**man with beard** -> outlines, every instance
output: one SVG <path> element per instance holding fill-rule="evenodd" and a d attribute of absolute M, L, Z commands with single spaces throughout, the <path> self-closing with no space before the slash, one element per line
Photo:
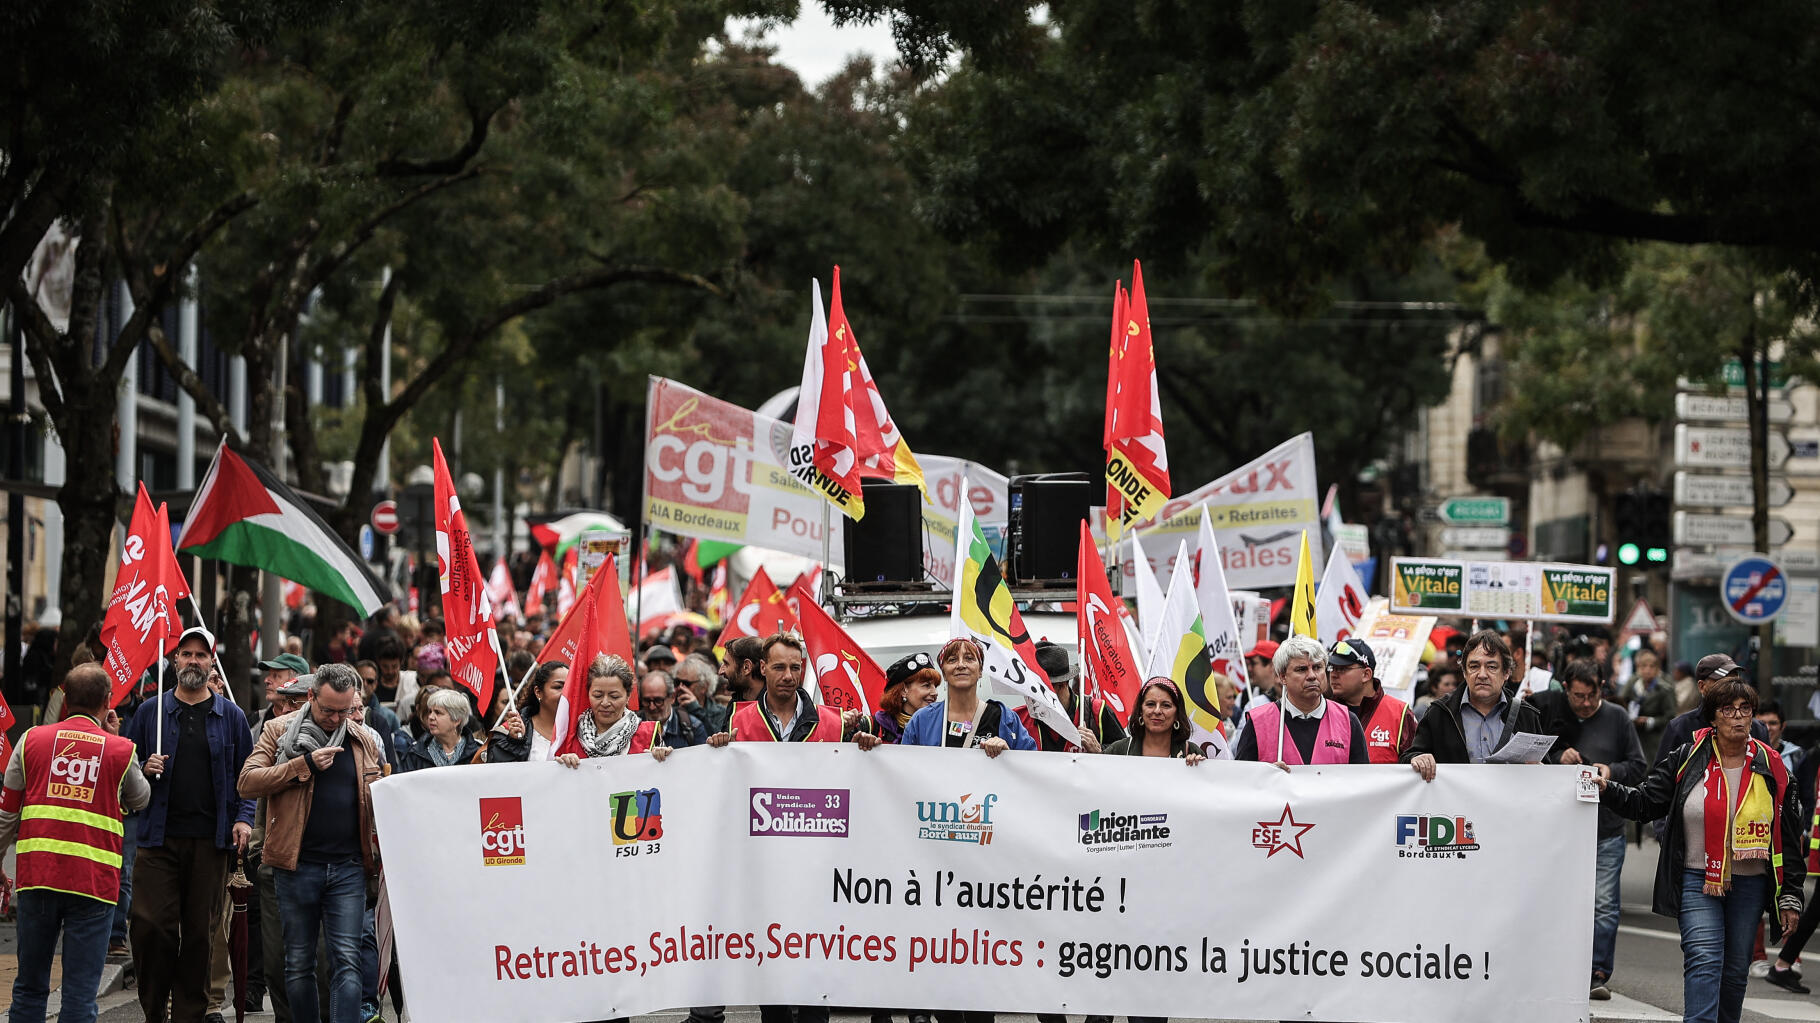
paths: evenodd
<path fill-rule="evenodd" d="M 255 802 L 239 797 L 235 783 L 253 744 L 248 723 L 240 708 L 207 686 L 215 638 L 205 628 L 193 627 L 183 632 L 173 656 L 177 687 L 140 707 L 128 730 L 152 787 L 151 801 L 140 817 L 129 926 L 141 1005 L 148 1021 L 175 1019 L 201 1020 L 207 1010 L 212 936 L 218 927 L 232 852 L 244 849 L 250 838 Z"/>
<path fill-rule="evenodd" d="M 764 688 L 763 664 L 766 658 L 764 642 L 754 637 L 739 637 L 728 644 L 721 670 L 724 682 L 731 694 L 733 703 L 757 701 Z"/>

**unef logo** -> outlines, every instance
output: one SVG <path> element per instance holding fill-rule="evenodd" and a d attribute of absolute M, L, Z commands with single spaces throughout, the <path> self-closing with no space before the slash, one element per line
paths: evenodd
<path fill-rule="evenodd" d="M 999 798 L 996 794 L 984 794 L 976 801 L 970 792 L 953 801 L 918 801 L 916 805 L 919 823 L 918 839 L 954 841 L 982 845 L 991 844 L 994 827 L 992 812 Z"/>
<path fill-rule="evenodd" d="M 526 847 L 521 798 L 517 797 L 479 798 L 483 859 L 483 866 L 524 865 Z"/>
<path fill-rule="evenodd" d="M 660 792 L 654 789 L 619 792 L 611 795 L 609 802 L 612 825 L 613 844 L 618 848 L 615 855 L 638 855 L 641 847 L 637 843 L 650 843 L 646 848 L 653 853 L 658 851 L 663 834 Z"/>
<path fill-rule="evenodd" d="M 55 754 L 50 765 L 51 778 L 47 791 L 48 797 L 92 803 L 100 773 L 101 757 L 104 745 L 100 737 L 81 732 L 63 732 L 59 731 L 54 744 Z"/>

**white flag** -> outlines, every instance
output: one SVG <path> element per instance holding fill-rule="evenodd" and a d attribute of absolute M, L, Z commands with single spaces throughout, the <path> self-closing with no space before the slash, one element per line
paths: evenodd
<path fill-rule="evenodd" d="M 1140 553 L 1135 562 L 1136 598 L 1139 625 L 1143 634 L 1144 650 L 1147 654 L 1157 648 L 1157 632 L 1162 620 L 1165 597 L 1147 558 Z"/>
<path fill-rule="evenodd" d="M 1219 703 L 1207 654 L 1207 643 L 1194 589 L 1192 572 L 1184 570 L 1174 575 L 1165 598 L 1154 645 L 1150 652 L 1145 678 L 1162 676 L 1173 679 L 1182 690 L 1193 741 L 1202 742 L 1219 733 L 1219 719 L 1214 712 Z M 1182 542 L 1177 564 L 1186 566 L 1186 543 Z"/>
<path fill-rule="evenodd" d="M 1344 551 L 1336 546 L 1329 556 L 1316 598 L 1316 626 L 1320 642 L 1327 647 L 1356 633 L 1367 609 L 1368 595 L 1365 587 Z"/>
<path fill-rule="evenodd" d="M 1228 590 L 1218 543 L 1210 524 L 1210 517 L 1204 505 L 1200 528 L 1200 545 L 1196 595 L 1213 671 L 1226 676 L 1243 692 L 1249 685 L 1242 635 L 1234 614 L 1234 603 Z M 1232 707 L 1222 709 L 1229 716 L 1234 712 Z"/>

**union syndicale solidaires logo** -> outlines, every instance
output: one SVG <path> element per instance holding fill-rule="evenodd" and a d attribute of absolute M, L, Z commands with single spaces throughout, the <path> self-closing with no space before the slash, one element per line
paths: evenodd
<path fill-rule="evenodd" d="M 982 794 L 977 798 L 970 792 L 956 799 L 917 801 L 916 807 L 919 824 L 917 835 L 918 839 L 963 842 L 982 846 L 991 843 L 994 828 L 993 813 L 999 798 L 995 793 Z"/>
<path fill-rule="evenodd" d="M 755 787 L 749 789 L 749 837 L 810 837 L 843 838 L 848 837 L 850 789 L 824 789 Z"/>
<path fill-rule="evenodd" d="M 1478 851 L 1481 847 L 1475 836 L 1473 822 L 1462 816 L 1404 814 L 1396 816 L 1396 844 L 1400 858 L 1446 859 L 1465 858 L 1467 853 Z"/>
<path fill-rule="evenodd" d="M 609 798 L 609 811 L 612 822 L 612 838 L 614 846 L 629 846 L 635 849 L 642 843 L 648 843 L 649 852 L 658 852 L 658 843 L 663 837 L 663 827 L 660 791 L 655 788 L 613 793 Z"/>
<path fill-rule="evenodd" d="M 525 863 L 525 835 L 521 797 L 483 797 L 478 800 L 481 825 L 481 845 L 484 866 L 521 865 Z"/>

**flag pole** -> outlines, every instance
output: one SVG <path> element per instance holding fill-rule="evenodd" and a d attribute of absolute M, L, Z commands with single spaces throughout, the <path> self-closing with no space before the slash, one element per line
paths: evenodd
<path fill-rule="evenodd" d="M 831 542 L 831 506 L 828 501 L 822 500 L 822 561 L 817 600 L 825 607 L 832 603 L 831 599 L 833 586 L 830 558 Z"/>
<path fill-rule="evenodd" d="M 226 674 L 214 649 L 211 646 L 210 655 L 217 674 L 221 679 L 229 700 L 237 703 Z M 193 589 L 191 589 L 188 598 L 196 615 L 198 625 L 207 628 L 207 622 L 196 599 Z"/>
<path fill-rule="evenodd" d="M 162 698 L 164 693 L 164 681 L 165 667 L 168 656 L 163 650 L 168 642 L 168 618 L 160 622 L 161 637 L 158 678 L 157 707 L 156 717 L 157 725 L 154 754 L 162 755 L 162 736 L 164 719 Z"/>

